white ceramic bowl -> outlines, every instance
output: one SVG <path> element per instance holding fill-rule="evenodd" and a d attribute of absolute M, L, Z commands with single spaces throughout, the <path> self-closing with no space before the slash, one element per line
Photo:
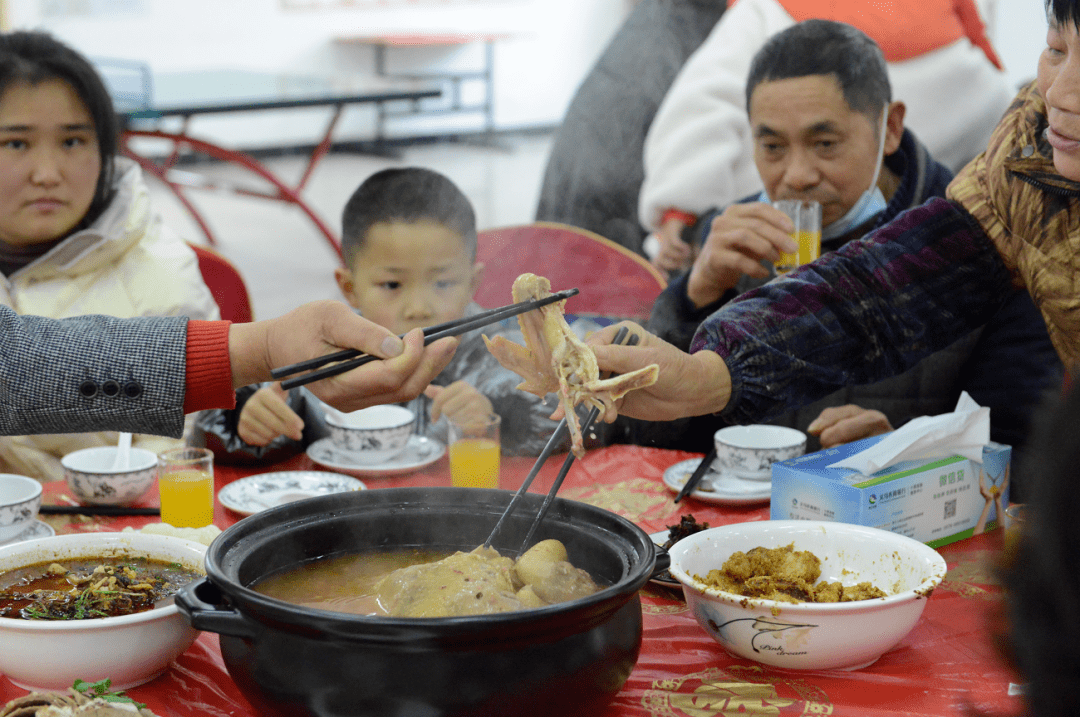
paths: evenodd
<path fill-rule="evenodd" d="M 170 605 L 126 616 L 65 621 L 36 621 L 0 617 L 0 671 L 14 683 L 28 690 L 66 690 L 77 678 L 93 682 L 109 677 L 114 689 L 123 689 L 149 681 L 166 670 L 172 661 L 190 647 L 198 633 L 179 612 L 175 605 Z M 202 572 L 206 545 L 175 537 L 134 533 L 82 533 L 31 540 L 0 548 L 0 581 L 4 571 L 43 562 L 94 556 L 131 554 L 177 562 Z"/>
<path fill-rule="evenodd" d="M 68 486 L 76 498 L 85 504 L 108 505 L 128 505 L 134 503 L 148 491 L 157 475 L 158 463 L 156 454 L 144 449 L 130 448 L 129 468 L 125 471 L 113 471 L 117 450 L 117 446 L 102 446 L 78 450 L 64 456 L 61 460 Z"/>
<path fill-rule="evenodd" d="M 25 476 L 13 474 L 0 474 L 0 543 L 10 540 L 30 526 L 37 517 L 42 498 L 42 484 L 35 479 Z"/>
<path fill-rule="evenodd" d="M 714 465 L 716 471 L 730 473 L 740 478 L 751 480 L 771 480 L 771 464 L 802 455 L 806 449 L 807 437 L 802 431 L 792 428 L 763 424 L 754 424 L 745 426 L 730 426 L 717 430 L 714 435 L 714 443 L 717 453 Z"/>
<path fill-rule="evenodd" d="M 384 463 L 396 457 L 403 452 L 414 430 L 415 416 L 411 410 L 397 405 L 379 405 L 344 414 L 334 411 L 328 411 L 325 416 L 333 444 L 340 449 L 351 452 L 358 462 L 368 464 Z"/>
<path fill-rule="evenodd" d="M 727 650 L 737 656 L 788 669 L 857 669 L 867 666 L 901 641 L 916 624 L 930 595 L 946 574 L 946 562 L 935 550 L 911 538 L 883 530 L 843 523 L 812 521 L 761 521 L 722 526 L 693 534 L 672 546 L 670 573 L 682 584 L 686 603 L 702 628 Z M 708 587 L 694 576 L 705 578 L 710 570 L 719 569 L 735 551 L 747 551 L 756 547 L 777 548 L 794 543 L 795 550 L 811 550 L 822 562 L 821 580 L 851 585 L 867 581 L 889 594 L 883 598 L 841 603 L 792 603 L 748 598 Z"/>

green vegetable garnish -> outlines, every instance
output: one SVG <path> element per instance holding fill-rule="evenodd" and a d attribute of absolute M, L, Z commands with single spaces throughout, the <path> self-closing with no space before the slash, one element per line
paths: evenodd
<path fill-rule="evenodd" d="M 106 678 L 97 682 L 89 683 L 80 679 L 75 680 L 73 686 L 74 690 L 91 698 L 101 699 L 107 702 L 122 703 L 128 703 L 133 704 L 136 708 L 141 709 L 146 707 L 146 703 L 139 703 L 131 698 L 124 695 L 123 691 L 113 692 L 110 691 L 111 683 L 111 678 Z"/>

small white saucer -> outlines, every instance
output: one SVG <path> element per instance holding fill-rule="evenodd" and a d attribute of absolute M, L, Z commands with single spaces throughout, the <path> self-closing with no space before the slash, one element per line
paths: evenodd
<path fill-rule="evenodd" d="M 690 493 L 690 497 L 705 502 L 730 505 L 738 505 L 769 502 L 771 494 L 771 481 L 747 480 L 728 473 L 717 473 L 711 467 L 696 489 Z M 663 481 L 668 488 L 677 493 L 685 484 L 694 470 L 703 459 L 696 458 L 680 462 L 668 468 L 663 475 Z"/>
<path fill-rule="evenodd" d="M 321 439 L 311 444 L 307 449 L 306 453 L 311 460 L 322 467 L 339 472 L 361 477 L 385 477 L 409 473 L 425 467 L 440 459 L 446 452 L 446 446 L 437 440 L 413 434 L 409 439 L 405 450 L 393 459 L 382 463 L 360 463 L 353 453 L 337 448 L 330 438 Z"/>
<path fill-rule="evenodd" d="M 15 536 L 5 541 L 0 541 L 0 546 L 13 544 L 29 540 L 54 536 L 56 531 L 45 522 L 38 520 L 34 520 L 27 528 Z"/>
<path fill-rule="evenodd" d="M 218 498 L 225 507 L 243 515 L 250 515 L 263 510 L 306 498 L 365 489 L 366 487 L 361 481 L 334 473 L 319 471 L 292 471 L 260 474 L 249 476 L 228 484 L 219 491 Z"/>

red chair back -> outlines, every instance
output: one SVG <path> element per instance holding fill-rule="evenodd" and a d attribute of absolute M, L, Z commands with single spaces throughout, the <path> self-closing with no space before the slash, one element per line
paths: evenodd
<path fill-rule="evenodd" d="M 219 307 L 222 318 L 237 323 L 244 323 L 253 321 L 253 312 L 247 288 L 241 275 L 235 266 L 225 257 L 213 250 L 201 245 L 189 244 L 197 256 L 200 271 L 205 282 Z"/>
<path fill-rule="evenodd" d="M 643 257 L 590 231 L 557 223 L 539 222 L 534 224 L 490 229 L 478 234 L 477 260 L 486 266 L 482 284 L 475 297 L 476 302 L 487 309 L 512 303 L 511 287 L 515 279 L 522 273 L 532 273 L 549 278 L 553 291 L 578 287 L 581 293 L 567 300 L 566 314 L 646 321 L 655 300 L 666 285 L 664 277 Z"/>

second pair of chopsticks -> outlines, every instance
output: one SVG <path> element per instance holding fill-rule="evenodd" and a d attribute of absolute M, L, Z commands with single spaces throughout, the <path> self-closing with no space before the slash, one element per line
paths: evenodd
<path fill-rule="evenodd" d="M 717 450 L 715 445 L 704 457 L 689 477 L 687 481 L 675 497 L 673 502 L 677 504 L 688 495 L 692 493 L 709 470 L 717 455 Z"/>
<path fill-rule="evenodd" d="M 319 380 L 338 375 L 379 359 L 355 349 L 347 349 L 338 352 L 272 370 L 272 378 L 280 379 L 307 371 L 301 375 L 282 381 L 282 388 L 287 390 Z M 428 345 L 447 336 L 457 336 L 547 305 L 567 299 L 579 293 L 577 288 L 554 293 L 544 298 L 522 302 L 486 311 L 476 315 L 424 328 L 424 344 Z"/>
<path fill-rule="evenodd" d="M 490 547 L 505 521 L 514 510 L 521 497 L 527 490 L 554 449 L 563 442 L 569 431 L 565 416 L 559 423 L 522 484 L 509 503 L 485 542 L 483 547 Z M 574 455 L 571 451 L 567 456 L 528 531 L 519 550 L 519 554 L 524 552 L 550 506 L 575 459 Z M 639 337 L 635 334 L 630 334 L 625 326 L 618 330 L 613 340 L 613 344 L 624 344 L 632 346 L 638 343 Z M 599 408 L 593 407 L 580 426 L 580 433 L 585 436 L 599 415 Z"/>

